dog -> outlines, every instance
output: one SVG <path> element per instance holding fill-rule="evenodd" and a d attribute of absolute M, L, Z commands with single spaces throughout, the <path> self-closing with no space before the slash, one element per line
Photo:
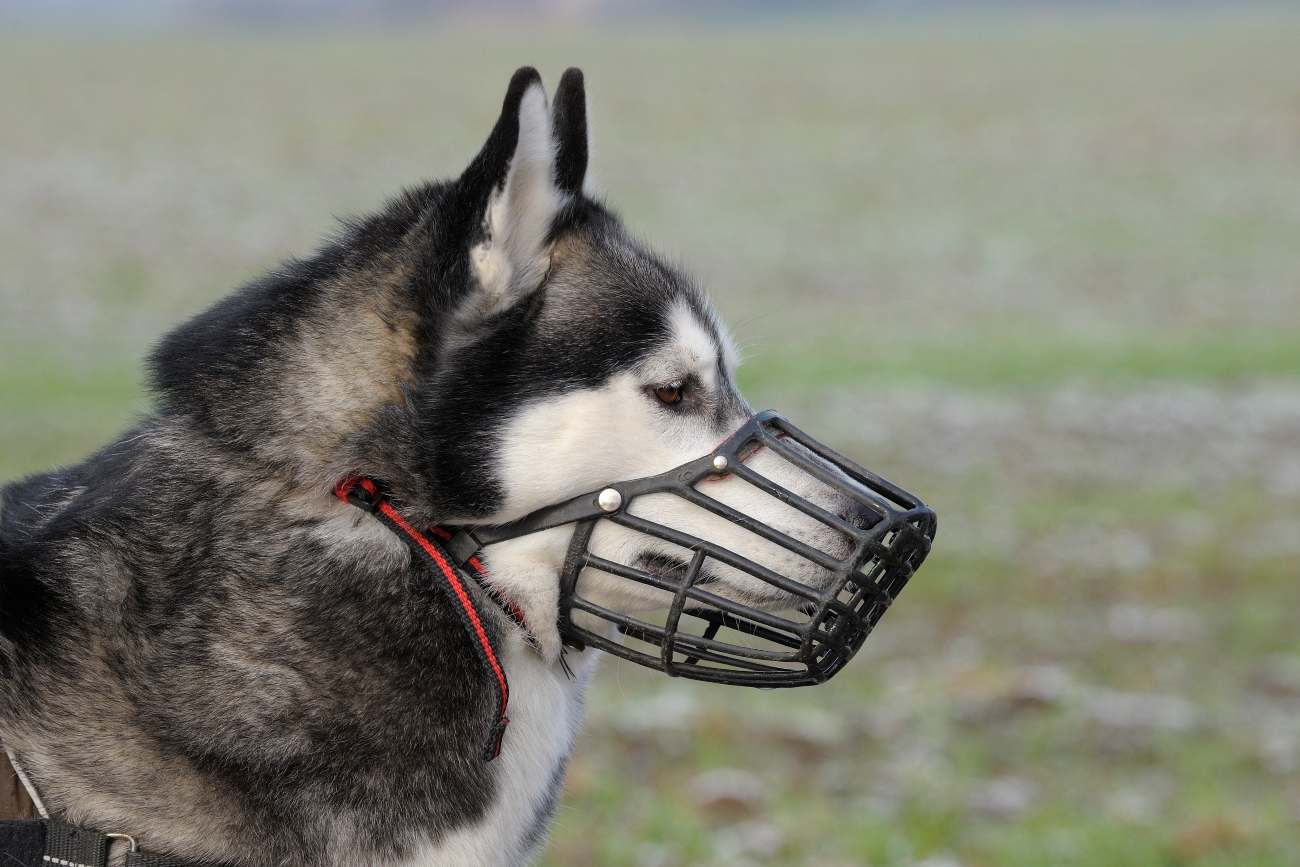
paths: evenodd
<path fill-rule="evenodd" d="M 499 120 L 461 177 L 412 188 L 371 217 L 351 221 L 312 258 L 287 262 L 166 335 L 149 360 L 157 408 L 133 429 L 79 465 L 9 483 L 0 506 L 0 736 L 47 810 L 71 823 L 131 835 L 142 848 L 197 862 L 260 867 L 515 865 L 532 861 L 544 845 L 599 650 L 564 647 L 558 629 L 559 579 L 573 528 L 557 527 L 489 546 L 481 555 L 487 585 L 520 615 L 516 623 L 472 585 L 481 639 L 494 647 L 510 687 L 510 723 L 494 761 L 480 754 L 494 699 L 455 605 L 447 596 L 419 591 L 421 567 L 410 547 L 373 516 L 330 494 L 342 478 L 380 478 L 389 500 L 412 526 L 500 525 L 611 482 L 651 476 L 707 454 L 754 414 L 735 385 L 736 350 L 708 300 L 686 277 L 634 240 L 588 185 L 588 110 L 581 71 L 565 71 L 550 105 L 537 71 L 523 67 L 511 78 Z M 712 482 L 711 497 L 833 554 L 846 544 L 807 515 L 731 477 Z M 670 576 L 685 568 L 680 547 L 609 527 L 590 543 L 608 559 Z M 665 592 L 594 574 L 583 578 L 588 597 L 617 612 L 663 606 Z M 704 580 L 717 595 L 775 610 L 791 599 L 740 571 L 718 564 Z M 650 497 L 642 508 L 662 523 L 725 539 L 736 525 L 684 503 Z M 850 522 L 860 507 L 830 488 L 756 453 L 782 485 Z M 824 569 L 760 538 L 731 541 L 752 559 L 817 586 Z"/>

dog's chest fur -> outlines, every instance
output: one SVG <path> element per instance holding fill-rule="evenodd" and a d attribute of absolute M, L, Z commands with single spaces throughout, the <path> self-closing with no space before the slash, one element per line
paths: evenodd
<path fill-rule="evenodd" d="M 511 688 L 510 723 L 501 754 L 493 761 L 497 792 L 480 819 L 416 848 L 411 854 L 392 863 L 392 867 L 424 867 L 508 865 L 525 864 L 547 839 L 548 827 L 563 787 L 564 772 L 580 721 L 584 693 L 597 656 L 596 651 L 567 652 L 568 673 L 560 663 L 548 665 L 516 634 L 509 639 L 504 649 L 504 661 Z"/>

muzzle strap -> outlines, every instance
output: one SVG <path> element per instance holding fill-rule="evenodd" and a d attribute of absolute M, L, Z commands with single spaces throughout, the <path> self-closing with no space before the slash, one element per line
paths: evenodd
<path fill-rule="evenodd" d="M 453 560 L 438 540 L 417 530 L 390 503 L 373 480 L 366 478 L 351 478 L 340 482 L 333 490 L 336 496 L 371 513 L 392 530 L 408 545 L 416 559 L 426 565 L 437 589 L 450 601 L 470 638 L 471 645 L 486 671 L 497 699 L 497 714 L 490 728 L 482 758 L 486 761 L 494 760 L 500 753 L 503 737 L 509 721 L 506 713 L 509 699 L 509 687 L 504 669 L 462 575 L 453 565 Z M 516 607 L 503 605 L 507 613 L 521 625 L 526 625 Z M 480 576 L 480 583 L 484 583 L 486 571 L 475 557 L 469 563 Z M 430 530 L 445 539 L 450 536 L 436 527 Z"/>

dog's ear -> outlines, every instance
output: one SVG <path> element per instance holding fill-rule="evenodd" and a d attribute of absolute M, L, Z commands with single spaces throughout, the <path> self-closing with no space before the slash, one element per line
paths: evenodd
<path fill-rule="evenodd" d="M 583 73 L 578 68 L 569 68 L 563 75 L 556 91 L 552 115 L 553 126 L 556 145 L 556 164 L 555 181 L 561 191 L 571 196 L 578 195 L 583 188 L 586 177 L 590 144 L 587 120 L 587 107 Z"/>
<path fill-rule="evenodd" d="M 557 141 L 540 76 L 534 68 L 524 66 L 512 76 L 500 116 L 485 145 L 459 181 L 462 190 L 469 198 L 479 233 L 470 250 L 471 273 L 478 290 L 469 303 L 477 315 L 487 315 L 505 309 L 541 284 L 549 264 L 545 246 L 555 216 L 569 195 L 556 184 Z"/>

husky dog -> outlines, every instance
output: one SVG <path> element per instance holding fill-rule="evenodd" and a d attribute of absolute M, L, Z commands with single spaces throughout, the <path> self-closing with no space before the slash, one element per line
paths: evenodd
<path fill-rule="evenodd" d="M 157 411 L 79 466 L 27 478 L 4 487 L 0 528 L 0 736 L 50 811 L 69 822 L 134 836 L 143 848 L 198 861 L 235 865 L 514 865 L 530 861 L 545 842 L 597 650 L 564 652 L 557 629 L 557 581 L 571 530 L 558 528 L 489 547 L 483 557 L 492 587 L 522 612 L 528 632 L 488 604 L 482 618 L 511 682 L 511 723 L 496 761 L 482 760 L 482 732 L 493 699 L 449 600 L 412 591 L 418 566 L 409 549 L 374 517 L 330 495 L 336 481 L 359 475 L 384 480 L 392 502 L 416 525 L 500 524 L 610 482 L 654 475 L 706 454 L 753 414 L 734 384 L 737 355 L 709 303 L 689 281 L 629 237 L 617 217 L 585 187 L 589 148 L 583 75 L 567 70 L 550 105 L 535 69 L 516 72 L 487 143 L 459 178 L 410 189 L 371 218 L 354 221 L 312 258 L 288 262 L 167 335 L 150 359 Z M 713 495 L 825 550 L 841 544 L 800 514 L 724 478 Z M 668 573 L 683 568 L 674 551 L 612 531 L 595 542 L 610 559 Z M 789 601 L 722 567 L 707 579 L 721 595 L 772 607 Z M 657 606 L 663 599 L 610 582 L 586 592 L 614 610 Z M 817 568 L 805 563 L 777 563 L 787 552 L 738 540 L 750 556 L 817 583 Z M 733 532 L 727 522 L 665 503 L 660 521 Z M 788 487 L 850 519 L 852 503 L 793 476 Z"/>

